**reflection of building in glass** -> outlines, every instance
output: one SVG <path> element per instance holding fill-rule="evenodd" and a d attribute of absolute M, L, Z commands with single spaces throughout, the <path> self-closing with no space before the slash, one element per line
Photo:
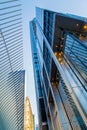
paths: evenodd
<path fill-rule="evenodd" d="M 21 5 L 19 0 L 0 0 L 0 130 L 23 130 L 24 128 L 24 116 L 23 118 L 24 112 L 24 82 L 25 74 L 23 70 L 23 48 L 22 33 L 22 29 L 21 10 Z"/>
<path fill-rule="evenodd" d="M 25 76 L 25 71 L 21 70 L 23 71 L 19 70 L 21 71 L 10 72 L 6 83 L 8 84 L 2 89 L 4 89 L 3 93 L 0 93 L 4 96 L 2 97 L 1 98 L 1 104 L 2 104 L 4 105 L 0 106 L 2 108 L 1 111 L 1 115 L 0 120 L 2 116 L 3 118 L 1 119 L 4 119 L 0 122 L 0 126 L 1 124 L 2 125 L 1 123 L 2 121 L 4 125 L 3 126 L 3 127 L 1 126 L 1 129 L 2 127 L 5 130 L 5 129 L 8 130 L 12 130 L 10 129 L 17 130 L 20 128 L 22 130 L 24 129 L 24 92 Z M 4 128 L 5 127 L 7 128 Z"/>
<path fill-rule="evenodd" d="M 63 14 L 50 11 L 38 8 L 36 8 L 36 18 L 35 18 L 30 22 L 31 40 L 32 53 L 34 72 L 36 91 L 39 122 L 39 129 L 46 130 L 46 129 L 53 130 L 74 130 L 72 129 L 79 130 L 86 130 L 87 128 L 87 74 L 87 23 L 86 18 L 68 14 Z"/>
<path fill-rule="evenodd" d="M 38 127 L 38 125 L 36 125 L 36 129 L 34 130 L 39 130 Z"/>
<path fill-rule="evenodd" d="M 24 130 L 34 130 L 34 120 L 33 117 L 34 119 L 32 112 L 30 102 L 28 97 L 26 97 L 25 102 L 25 106 L 24 119 Z"/>
<path fill-rule="evenodd" d="M 34 128 L 33 126 L 34 130 L 35 130 L 35 117 L 33 113 L 33 124 Z"/>
<path fill-rule="evenodd" d="M 6 92 L 7 97 L 6 99 L 8 100 L 9 104 L 10 105 L 6 106 L 7 107 L 5 111 L 7 116 L 9 116 L 9 119 L 8 119 L 12 127 L 14 128 L 14 127 L 18 127 L 17 129 L 21 128 L 20 129 L 22 130 L 24 127 L 24 92 L 25 76 L 25 71 L 21 70 L 23 71 L 19 71 L 11 72 L 9 75 L 8 80 L 8 84 L 7 84 L 9 87 L 10 92 L 9 90 L 8 92 L 6 88 L 6 90 L 7 94 Z M 12 122 L 14 125 L 12 126 Z M 10 108 L 10 113 L 9 111 Z M 10 107 L 11 105 L 11 109 Z"/>

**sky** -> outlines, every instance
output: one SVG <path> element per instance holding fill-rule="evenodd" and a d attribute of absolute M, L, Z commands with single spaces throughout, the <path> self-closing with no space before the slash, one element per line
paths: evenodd
<path fill-rule="evenodd" d="M 23 31 L 24 47 L 24 68 L 26 72 L 26 81 L 25 86 L 26 90 L 24 91 L 26 91 L 26 95 L 29 97 L 32 109 L 32 111 L 35 116 L 35 121 L 36 125 L 38 123 L 37 116 L 36 100 L 35 89 L 33 74 L 32 57 L 31 50 L 30 39 L 29 22 L 30 21 L 35 17 L 35 7 L 38 7 L 47 9 L 58 12 L 65 13 L 73 14 L 81 16 L 87 17 L 87 0 L 82 0 L 84 1 L 80 0 L 21 0 L 22 4 L 23 21 Z"/>

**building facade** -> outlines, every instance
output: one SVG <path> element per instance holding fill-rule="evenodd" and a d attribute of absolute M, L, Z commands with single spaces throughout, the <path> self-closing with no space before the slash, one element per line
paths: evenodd
<path fill-rule="evenodd" d="M 31 107 L 30 102 L 28 97 L 26 97 L 25 102 L 25 106 L 24 119 L 24 130 L 34 130 L 34 117 L 33 116 Z"/>
<path fill-rule="evenodd" d="M 19 0 L 0 0 L 0 130 L 23 130 L 24 128 L 24 87 L 25 77 L 25 73 L 23 70 L 23 49 L 22 30 L 22 22 L 21 9 L 21 5 Z"/>
<path fill-rule="evenodd" d="M 87 19 L 82 17 L 73 15 L 67 14 L 58 13 L 44 9 L 38 8 L 36 8 L 36 18 L 33 19 L 30 23 L 30 31 L 31 41 L 32 55 L 34 72 L 35 84 L 37 99 L 38 114 L 39 124 L 39 130 L 87 130 L 87 100 L 86 102 L 87 96 Z"/>

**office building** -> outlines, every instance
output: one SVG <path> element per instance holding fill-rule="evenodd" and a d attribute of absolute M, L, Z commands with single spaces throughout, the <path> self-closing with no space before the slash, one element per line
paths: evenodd
<path fill-rule="evenodd" d="M 24 130 L 24 87 L 25 77 L 25 73 L 23 70 L 23 49 L 22 30 L 22 20 L 21 9 L 21 5 L 19 0 L 0 0 L 0 130 Z"/>
<path fill-rule="evenodd" d="M 25 102 L 25 106 L 24 119 L 24 130 L 34 130 L 34 117 L 33 116 L 31 107 L 30 102 L 28 97 L 26 97 Z"/>
<path fill-rule="evenodd" d="M 87 130 L 87 75 L 87 18 L 82 17 L 68 14 L 64 14 L 51 11 L 45 9 L 37 8 L 36 9 L 36 16 L 30 23 L 30 30 L 31 42 L 32 54 L 34 73 L 35 84 L 37 99 L 38 114 L 39 124 L 39 130 Z"/>

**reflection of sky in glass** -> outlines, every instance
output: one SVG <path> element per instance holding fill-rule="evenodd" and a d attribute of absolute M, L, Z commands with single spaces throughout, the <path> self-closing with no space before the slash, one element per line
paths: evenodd
<path fill-rule="evenodd" d="M 38 6 L 43 8 L 48 9 L 59 12 L 64 13 L 69 13 L 81 16 L 83 16 L 87 17 L 87 0 L 82 1 L 76 0 L 71 0 L 73 1 L 67 0 L 62 0 L 64 1 L 58 0 L 50 0 L 50 3 L 49 0 L 43 0 L 45 1 L 39 0 L 26 0 L 26 2 L 23 0 L 21 0 L 23 5 L 22 4 L 23 10 L 23 20 L 24 36 L 24 54 L 25 52 L 24 56 L 25 62 L 24 66 L 26 70 L 26 81 L 27 91 L 27 95 L 29 96 L 33 112 L 34 113 L 36 114 L 36 108 L 35 110 L 36 105 L 36 101 L 34 100 L 35 98 L 34 87 L 33 74 L 32 65 L 30 44 L 29 31 L 29 22 L 35 15 L 35 6 Z M 37 117 L 35 117 L 37 123 Z"/>
<path fill-rule="evenodd" d="M 19 71 L 23 69 L 23 53 L 22 28 L 22 22 L 21 7 L 20 2 L 17 0 L 11 1 L 13 0 L 7 1 L 9 0 L 0 0 L 0 124 L 1 126 L 1 122 L 4 122 L 4 125 L 0 127 L 1 127 L 5 126 L 6 128 L 6 130 L 18 129 L 19 125 L 21 130 L 22 128 L 23 130 L 23 106 L 21 109 L 20 105 L 24 106 L 24 77 L 24 73 L 25 72 Z M 21 119 L 21 124 L 20 121 L 18 119 L 18 114 Z M 2 128 L 4 130 L 5 130 L 5 128 Z M 20 115 L 19 113 L 20 110 Z M 21 105 L 20 103 L 21 101 Z M 0 128 L 0 130 L 2 129 Z"/>

